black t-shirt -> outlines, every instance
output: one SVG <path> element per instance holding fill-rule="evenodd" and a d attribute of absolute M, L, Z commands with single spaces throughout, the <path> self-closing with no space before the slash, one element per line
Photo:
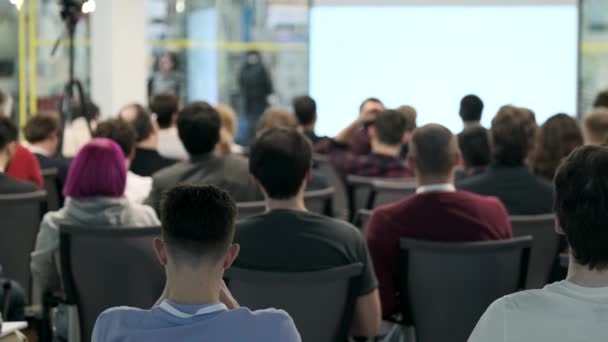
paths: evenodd
<path fill-rule="evenodd" d="M 241 250 L 239 255 L 235 262 L 236 267 L 260 270 L 293 272 L 321 270 L 356 263 L 362 263 L 364 267 L 360 287 L 360 295 L 366 295 L 376 289 L 378 285 L 371 260 L 363 238 L 359 230 L 350 224 L 345 222 L 311 213 L 282 209 L 276 209 L 267 213 L 251 217 L 239 222 L 236 229 L 235 242 L 240 244 Z"/>

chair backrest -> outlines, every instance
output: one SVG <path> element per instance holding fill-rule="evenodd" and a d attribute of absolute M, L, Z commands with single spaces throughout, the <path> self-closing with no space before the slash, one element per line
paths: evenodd
<path fill-rule="evenodd" d="M 315 154 L 313 157 L 317 170 L 324 175 L 328 182 L 334 189 L 333 199 L 332 204 L 334 217 L 336 217 L 345 220 L 349 219 L 347 190 L 343 180 L 341 178 L 330 161 L 327 156 Z"/>
<path fill-rule="evenodd" d="M 349 208 L 351 214 L 350 221 L 352 222 L 357 213 L 362 209 L 371 209 L 373 204 L 373 183 L 376 178 L 353 175 L 348 175 L 347 178 L 348 194 Z"/>
<path fill-rule="evenodd" d="M 30 254 L 34 249 L 37 234 L 39 230 L 41 217 L 41 208 L 46 199 L 46 192 L 42 191 L 22 194 L 0 195 L 0 263 L 3 269 L 3 276 L 13 279 L 26 289 L 29 298 L 31 291 Z"/>
<path fill-rule="evenodd" d="M 283 309 L 292 317 L 304 341 L 327 342 L 346 341 L 353 316 L 355 303 L 359 290 L 357 284 L 363 269 L 362 264 L 359 263 L 325 270 L 308 272 L 289 272 L 285 273 L 232 268 L 226 272 L 225 277 L 229 288 L 240 304 L 253 310 L 269 308 Z"/>
<path fill-rule="evenodd" d="M 417 184 L 415 180 L 377 179 L 372 182 L 372 208 L 398 201 L 408 197 L 416 193 Z"/>
<path fill-rule="evenodd" d="M 47 193 L 47 211 L 55 211 L 61 209 L 61 186 L 59 182 L 58 176 L 58 171 L 55 167 L 51 169 L 46 169 L 42 170 L 42 174 L 44 179 L 44 183 L 45 189 Z"/>
<path fill-rule="evenodd" d="M 551 272 L 557 261 L 559 250 L 559 236 L 555 231 L 555 216 L 552 214 L 544 215 L 520 216 L 511 216 L 510 218 L 512 225 L 514 236 L 532 236 L 534 239 L 532 245 L 531 257 L 526 289 L 542 288 L 548 283 Z"/>
<path fill-rule="evenodd" d="M 363 234 L 365 234 L 372 212 L 371 210 L 363 209 L 359 211 L 354 222 L 356 226 L 360 229 Z"/>
<path fill-rule="evenodd" d="M 81 342 L 90 341 L 94 324 L 98 316 L 106 309 L 117 306 L 129 306 L 141 308 L 150 308 L 161 295 L 165 282 L 164 272 L 157 259 L 153 250 L 153 238 L 160 236 L 160 227 L 138 228 L 119 227 L 60 226 L 60 255 L 63 281 L 67 302 L 78 306 Z"/>
<path fill-rule="evenodd" d="M 530 236 L 510 240 L 463 243 L 433 242 L 402 239 L 400 243 L 401 253 L 401 284 L 400 288 L 402 309 L 407 320 L 414 324 L 417 342 L 466 341 L 480 317 L 491 303 L 496 299 L 524 288 L 532 240 Z"/>
<path fill-rule="evenodd" d="M 304 199 L 306 208 L 311 212 L 315 213 L 329 216 L 333 216 L 333 199 L 335 191 L 334 187 L 330 187 L 325 189 L 311 191 L 307 191 L 304 195 Z"/>

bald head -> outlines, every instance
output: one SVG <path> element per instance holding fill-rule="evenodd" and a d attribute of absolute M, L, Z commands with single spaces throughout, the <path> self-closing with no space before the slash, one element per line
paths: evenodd
<path fill-rule="evenodd" d="M 409 157 L 416 171 L 417 175 L 431 177 L 446 177 L 450 176 L 454 168 L 459 162 L 459 152 L 455 137 L 448 128 L 438 124 L 428 124 L 415 130 L 410 143 L 410 153 Z"/>

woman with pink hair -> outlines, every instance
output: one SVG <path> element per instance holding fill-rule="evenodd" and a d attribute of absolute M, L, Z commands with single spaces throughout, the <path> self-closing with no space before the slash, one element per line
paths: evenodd
<path fill-rule="evenodd" d="M 31 267 L 33 284 L 32 297 L 35 304 L 40 303 L 43 293 L 48 290 L 55 290 L 60 289 L 58 267 L 56 263 L 59 244 L 59 226 L 63 224 L 90 226 L 122 227 L 127 226 L 132 227 L 136 226 L 147 227 L 161 225 L 154 211 L 151 207 L 130 202 L 124 196 L 127 170 L 124 156 L 119 146 L 114 142 L 108 139 L 99 138 L 92 140 L 81 149 L 71 164 L 64 189 L 66 200 L 63 208 L 57 211 L 47 213 L 43 218 L 37 238 L 35 249 L 31 255 Z"/>

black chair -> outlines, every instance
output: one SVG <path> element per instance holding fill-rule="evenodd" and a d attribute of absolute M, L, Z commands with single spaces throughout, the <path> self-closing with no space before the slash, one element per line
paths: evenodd
<path fill-rule="evenodd" d="M 304 341 L 327 342 L 342 342 L 347 340 L 354 312 L 354 307 L 358 294 L 358 282 L 364 266 L 359 263 L 325 270 L 308 272 L 276 272 L 231 268 L 225 274 L 228 287 L 240 304 L 253 310 L 269 308 L 283 309 L 292 317 Z"/>
<path fill-rule="evenodd" d="M 481 316 L 492 302 L 501 297 L 525 288 L 532 237 L 523 237 L 510 240 L 458 243 L 421 241 L 405 239 L 400 240 L 401 261 L 400 302 L 406 325 L 414 324 L 417 342 L 440 342 L 447 341 L 462 342 L 466 341 Z"/>
<path fill-rule="evenodd" d="M 372 207 L 367 209 L 375 208 L 379 206 L 395 202 L 408 197 L 416 193 L 417 185 L 416 180 L 410 180 L 380 179 L 372 180 L 372 191 L 370 200 Z"/>
<path fill-rule="evenodd" d="M 43 191 L 37 191 L 35 192 L 22 194 L 0 195 L 0 260 L 3 270 L 3 276 L 17 281 L 26 291 L 28 298 L 31 293 L 30 254 L 34 249 L 37 235 L 39 230 L 42 213 L 41 209 L 46 199 L 47 194 Z"/>
<path fill-rule="evenodd" d="M 334 187 L 330 187 L 325 189 L 311 191 L 307 191 L 304 195 L 304 199 L 306 208 L 311 212 L 328 216 L 333 217 L 333 199 L 335 191 Z"/>
<path fill-rule="evenodd" d="M 559 236 L 555 231 L 555 216 L 552 214 L 545 215 L 515 216 L 510 216 L 513 232 L 515 237 L 528 235 L 533 237 L 529 271 L 527 279 L 526 289 L 535 289 L 544 287 L 548 283 L 552 268 L 556 265 L 559 252 Z"/>
<path fill-rule="evenodd" d="M 44 183 L 45 189 L 47 193 L 47 211 L 55 211 L 59 210 L 62 206 L 61 186 L 59 180 L 58 175 L 58 171 L 55 167 L 51 169 L 46 169 L 42 170 L 42 174 L 44 179 Z"/>
<path fill-rule="evenodd" d="M 313 158 L 316 168 L 320 173 L 324 175 L 328 182 L 334 189 L 332 204 L 333 210 L 333 216 L 345 220 L 349 219 L 347 190 L 343 180 L 339 175 L 330 161 L 327 156 L 315 154 Z"/>
<path fill-rule="evenodd" d="M 90 341 L 96 318 L 106 309 L 117 306 L 129 306 L 141 308 L 151 308 L 161 294 L 165 284 L 164 272 L 155 255 L 152 246 L 154 238 L 160 236 L 160 227 L 151 227 L 147 228 L 68 226 L 60 226 L 60 255 L 66 304 L 78 306 L 81 342 Z"/>
<path fill-rule="evenodd" d="M 366 231 L 372 212 L 373 211 L 365 209 L 361 209 L 357 214 L 354 222 L 356 226 L 360 229 L 363 234 Z"/>
<path fill-rule="evenodd" d="M 346 180 L 347 184 L 347 189 L 349 209 L 351 214 L 350 221 L 353 222 L 355 215 L 362 209 L 371 209 L 373 206 L 373 183 L 376 178 L 353 175 L 348 175 Z"/>

